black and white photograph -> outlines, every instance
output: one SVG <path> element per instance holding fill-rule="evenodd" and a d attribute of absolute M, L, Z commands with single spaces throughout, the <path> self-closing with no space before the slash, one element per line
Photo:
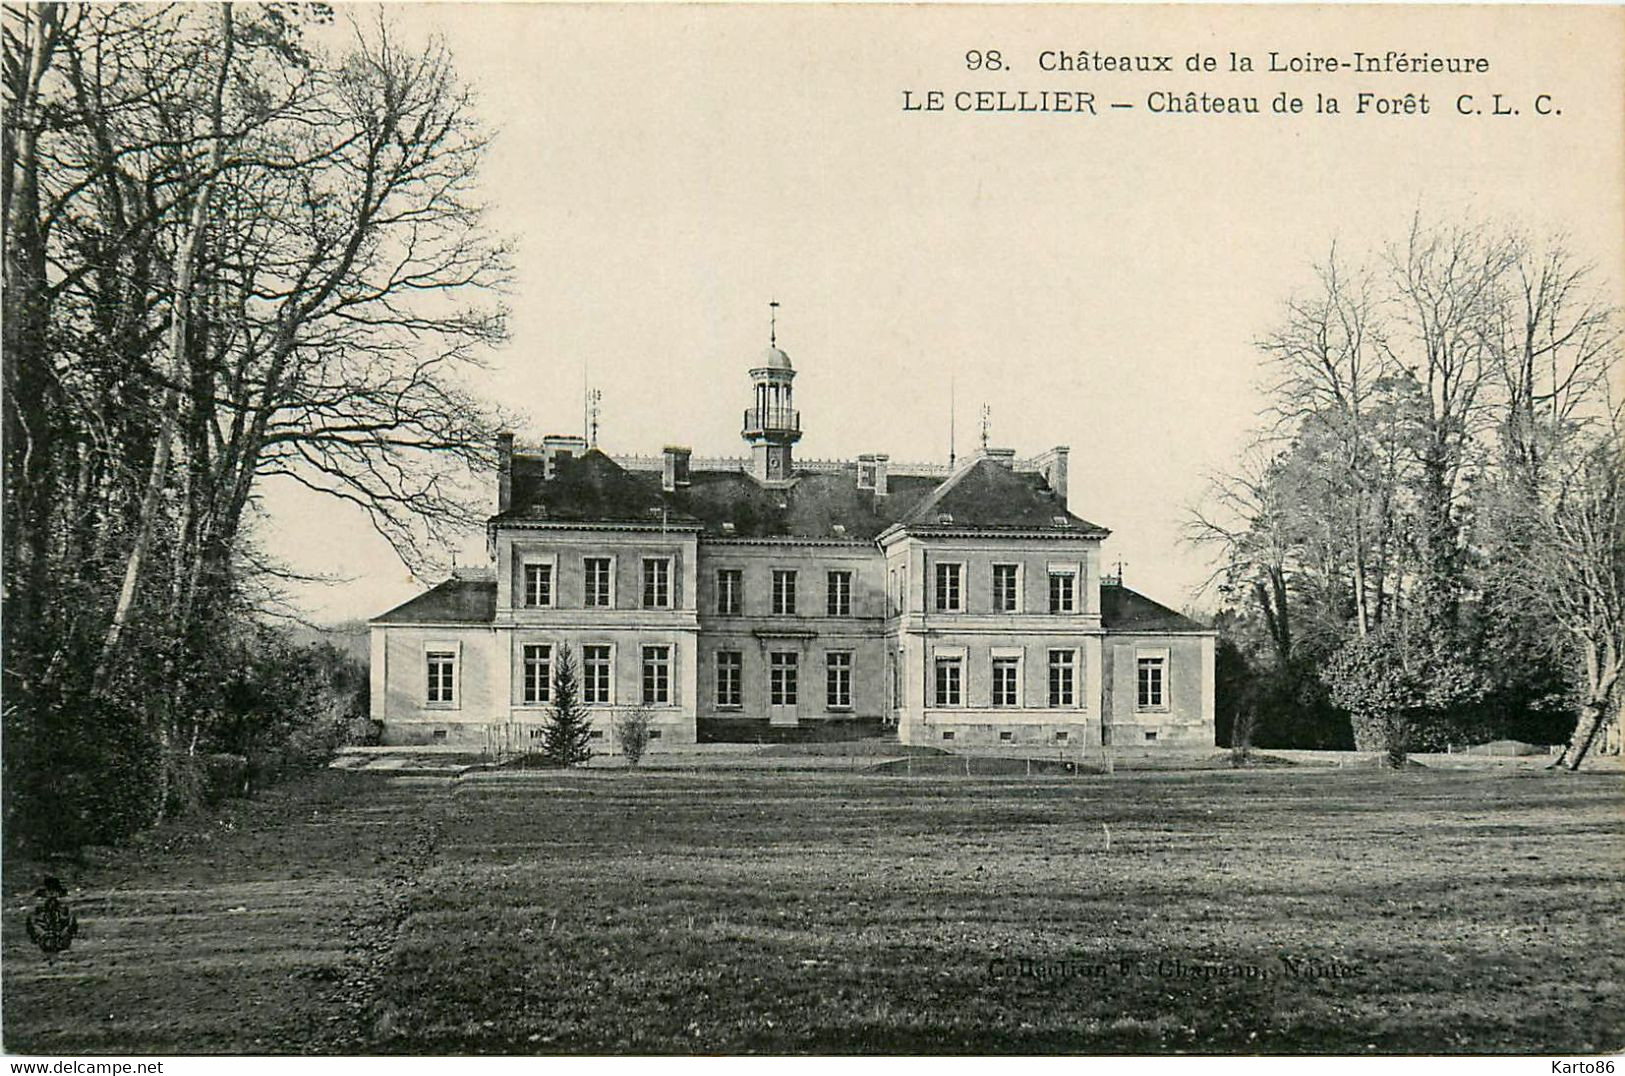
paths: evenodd
<path fill-rule="evenodd" d="M 0 1046 L 10 1073 L 161 1076 L 225 1064 L 384 1071 L 382 1058 L 1059 1055 L 1204 1067 L 1275 1054 L 1466 1067 L 1500 1055 L 1523 1071 L 1604 1076 L 1625 1044 L 1625 8 L 1616 5 L 4 2 L 3 528 L 0 532 Z"/>

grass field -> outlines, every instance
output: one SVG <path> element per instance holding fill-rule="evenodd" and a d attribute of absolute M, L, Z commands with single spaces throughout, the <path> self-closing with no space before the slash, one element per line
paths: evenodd
<path fill-rule="evenodd" d="M 1525 771 L 1388 772 L 1291 770 L 974 778 L 845 772 L 494 772 L 449 779 L 332 772 L 65 872 L 85 927 L 72 952 L 48 961 L 20 935 L 37 866 L 7 862 L 4 944 L 4 1046 L 12 1052 L 1005 1052 L 1601 1052 L 1625 1043 L 1622 787 L 1618 775 L 1559 775 Z"/>

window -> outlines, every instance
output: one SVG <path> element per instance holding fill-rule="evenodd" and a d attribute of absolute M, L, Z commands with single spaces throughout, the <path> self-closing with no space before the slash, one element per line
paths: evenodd
<path fill-rule="evenodd" d="M 448 730 L 443 728 L 437 728 L 432 731 L 431 736 L 433 740 L 440 741 L 445 741 L 448 737 Z"/>
<path fill-rule="evenodd" d="M 796 570 L 776 569 L 773 572 L 772 612 L 777 615 L 796 615 Z"/>
<path fill-rule="evenodd" d="M 667 645 L 652 645 L 642 647 L 642 702 L 646 705 L 665 705 L 671 702 L 671 647 Z"/>
<path fill-rule="evenodd" d="M 998 612 L 1017 612 L 1019 607 L 1018 598 L 1018 566 L 1014 564 L 994 564 L 992 570 L 993 611 Z"/>
<path fill-rule="evenodd" d="M 874 489 L 876 485 L 876 466 L 871 463 L 859 463 L 857 481 L 859 489 Z"/>
<path fill-rule="evenodd" d="M 737 615 L 741 614 L 742 580 L 742 572 L 738 569 L 722 569 L 717 572 L 717 614 L 722 615 Z"/>
<path fill-rule="evenodd" d="M 936 567 L 936 587 L 935 608 L 939 611 L 959 611 L 963 610 L 961 587 L 961 579 L 962 565 L 955 563 L 939 563 Z"/>
<path fill-rule="evenodd" d="M 553 605 L 553 567 L 551 563 L 532 563 L 523 564 L 523 604 L 528 607 L 549 607 Z"/>
<path fill-rule="evenodd" d="M 1052 614 L 1068 614 L 1076 611 L 1076 572 L 1071 570 L 1052 569 L 1049 573 L 1049 609 Z"/>
<path fill-rule="evenodd" d="M 940 707 L 957 707 L 962 705 L 963 691 L 962 673 L 963 667 L 963 659 L 958 657 L 937 657 L 935 661 L 935 704 Z"/>
<path fill-rule="evenodd" d="M 738 651 L 718 651 L 715 656 L 716 668 L 716 704 L 721 707 L 738 707 L 742 705 L 742 653 Z"/>
<path fill-rule="evenodd" d="M 1143 655 L 1138 658 L 1137 697 L 1137 708 L 1143 710 L 1161 710 L 1166 708 L 1166 657 L 1161 655 Z"/>
<path fill-rule="evenodd" d="M 955 735 L 954 731 L 949 730 L 942 733 L 942 739 L 946 741 L 950 741 L 954 739 Z"/>
<path fill-rule="evenodd" d="M 1009 742 L 1013 741 L 1013 731 L 1000 731 L 999 736 L 1000 741 L 1005 742 Z"/>
<path fill-rule="evenodd" d="M 851 697 L 852 653 L 846 652 L 833 652 L 826 655 L 827 681 L 827 705 L 829 709 L 850 709 L 852 704 Z"/>
<path fill-rule="evenodd" d="M 648 608 L 671 608 L 671 560 L 667 558 L 645 558 L 643 562 L 643 607 Z"/>
<path fill-rule="evenodd" d="M 658 729 L 650 729 L 648 732 L 648 738 L 651 740 L 656 740 L 661 738 L 662 734 L 662 730 Z"/>
<path fill-rule="evenodd" d="M 827 612 L 829 616 L 851 616 L 851 593 L 852 573 L 848 571 L 830 571 L 828 575 Z"/>
<path fill-rule="evenodd" d="M 455 701 L 454 682 L 456 655 L 454 651 L 426 651 L 427 679 L 426 701 L 431 704 L 450 704 Z"/>
<path fill-rule="evenodd" d="M 608 607 L 612 605 L 612 562 L 610 558 L 591 557 L 584 559 L 584 605 L 588 607 Z"/>
<path fill-rule="evenodd" d="M 589 732 L 589 738 L 593 740 L 600 740 L 604 738 L 604 734 L 602 730 L 594 729 Z"/>
<path fill-rule="evenodd" d="M 539 726 L 529 728 L 528 733 L 529 739 L 534 740 L 541 740 L 545 739 L 546 733 L 546 728 Z"/>
<path fill-rule="evenodd" d="M 1144 742 L 1155 742 L 1158 738 L 1158 732 L 1155 730 L 1145 730 L 1144 735 Z"/>
<path fill-rule="evenodd" d="M 1048 657 L 1048 706 L 1053 707 L 1070 707 L 1075 705 L 1076 696 L 1075 679 L 1075 652 L 1071 650 L 1050 650 Z"/>
<path fill-rule="evenodd" d="M 551 697 L 551 646 L 527 643 L 522 650 L 523 675 L 522 680 L 522 700 L 525 705 L 549 704 Z"/>
<path fill-rule="evenodd" d="M 1018 705 L 1019 659 L 1014 657 L 995 657 L 992 663 L 992 706 L 997 707 L 1014 707 Z"/>
<path fill-rule="evenodd" d="M 582 700 L 584 704 L 608 704 L 612 702 L 611 649 L 608 645 L 587 645 L 582 648 Z"/>
<path fill-rule="evenodd" d="M 770 668 L 769 701 L 772 706 L 797 706 L 798 686 L 797 682 L 798 656 L 796 652 L 775 652 L 770 655 Z"/>
<path fill-rule="evenodd" d="M 1054 737 L 1057 742 L 1066 742 L 1068 739 L 1068 732 L 1063 730 L 1055 733 Z"/>

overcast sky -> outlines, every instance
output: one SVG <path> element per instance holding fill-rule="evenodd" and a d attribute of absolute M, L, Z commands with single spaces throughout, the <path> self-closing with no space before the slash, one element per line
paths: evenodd
<path fill-rule="evenodd" d="M 583 366 L 603 393 L 601 444 L 610 453 L 651 453 L 677 442 L 704 454 L 740 454 L 739 413 L 749 403 L 746 370 L 766 344 L 768 299 L 781 301 L 779 341 L 795 362 L 804 459 L 889 451 L 894 461 L 946 461 L 950 379 L 956 385 L 959 452 L 975 449 L 981 405 L 992 407 L 992 441 L 1026 456 L 1063 442 L 1072 446 L 1070 509 L 1113 530 L 1104 559 L 1126 561 L 1129 584 L 1175 607 L 1190 602 L 1209 565 L 1180 535 L 1209 470 L 1225 467 L 1247 444 L 1261 404 L 1256 340 L 1335 238 L 1346 251 L 1372 250 L 1403 233 L 1411 214 L 1515 221 L 1540 232 L 1562 231 L 1616 283 L 1622 278 L 1625 12 L 1618 9 L 1323 9 L 550 7 L 521 5 L 414 6 L 393 12 L 405 34 L 442 34 L 498 134 L 484 175 L 493 228 L 519 243 L 511 343 L 492 355 L 483 390 L 530 418 L 520 438 L 581 430 Z M 266 545 L 295 567 L 347 580 L 298 590 L 299 603 L 317 620 L 373 616 L 437 580 L 414 580 L 357 514 L 282 484 L 265 486 Z M 1348 56 L 1353 49 L 1485 55 L 1492 73 L 1478 76 L 1190 75 L 1181 68 L 1191 51 L 1264 57 L 1271 51 Z M 903 90 L 1094 90 L 1104 115 L 904 113 Z M 1312 102 L 1315 93 L 1428 92 L 1428 117 L 1272 117 L 1269 102 L 1283 88 Z M 1045 50 L 1173 55 L 1174 72 L 1156 75 L 1044 74 L 1036 62 Z M 1151 115 L 1147 93 L 1189 90 L 1258 96 L 1262 116 Z M 1454 114 L 1458 92 L 1503 93 L 1524 114 L 1499 118 Z M 967 49 L 998 49 L 1012 69 L 993 76 L 964 70 Z M 1536 119 L 1528 102 L 1547 92 L 1563 114 Z M 484 562 L 484 538 L 473 535 L 463 560 Z"/>

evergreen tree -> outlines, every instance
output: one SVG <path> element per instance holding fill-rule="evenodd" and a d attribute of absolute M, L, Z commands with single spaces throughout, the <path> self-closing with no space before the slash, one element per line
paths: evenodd
<path fill-rule="evenodd" d="M 553 695 L 548 722 L 544 730 L 542 753 L 545 758 L 555 764 L 568 767 L 588 761 L 592 754 L 590 746 L 591 730 L 589 716 L 580 699 L 576 662 L 569 646 L 564 644 L 560 649 L 554 674 Z"/>

